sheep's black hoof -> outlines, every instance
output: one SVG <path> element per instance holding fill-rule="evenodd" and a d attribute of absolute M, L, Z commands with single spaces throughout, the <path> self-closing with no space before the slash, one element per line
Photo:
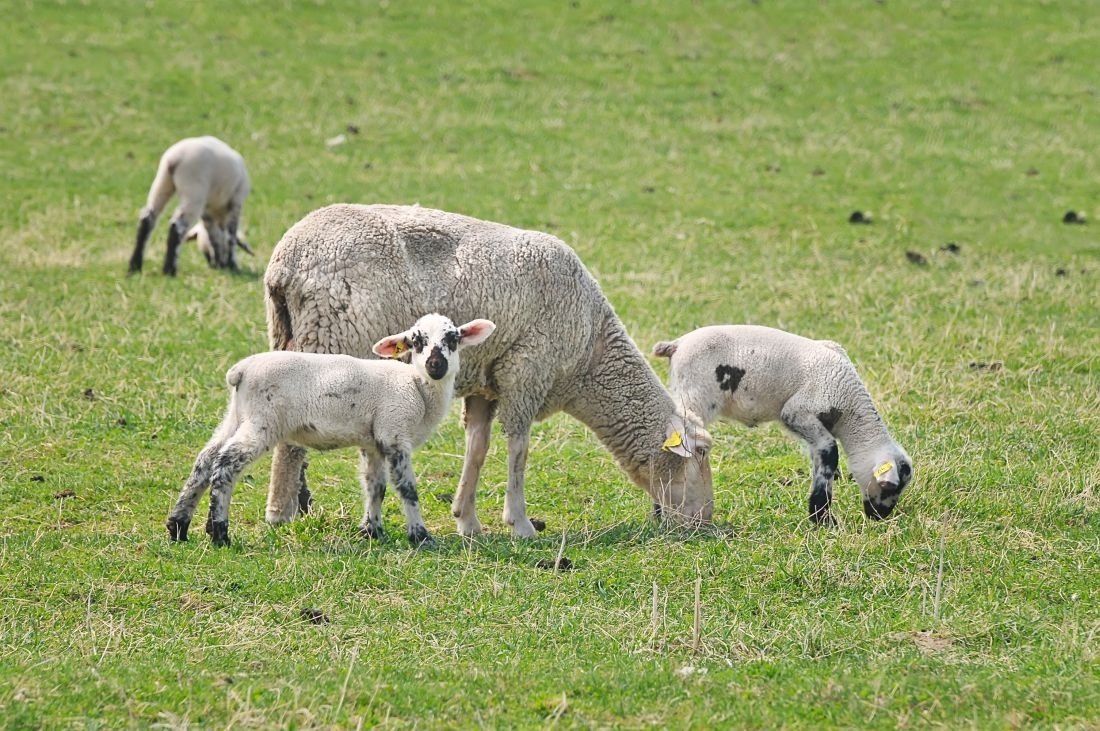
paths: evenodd
<path fill-rule="evenodd" d="M 367 523 L 359 525 L 359 533 L 360 537 L 378 541 L 385 541 L 386 537 L 381 525 L 375 525 Z"/>
<path fill-rule="evenodd" d="M 190 520 L 175 518 L 168 518 L 166 525 L 169 535 L 171 541 L 186 541 Z"/>
<path fill-rule="evenodd" d="M 435 540 L 430 534 L 424 526 L 417 526 L 408 530 L 407 535 L 410 544 L 419 548 L 427 548 L 435 545 Z"/>
<path fill-rule="evenodd" d="M 810 519 L 816 526 L 827 527 L 835 527 L 839 524 L 836 519 L 829 510 L 826 508 L 810 514 Z"/>
<path fill-rule="evenodd" d="M 313 502 L 311 493 L 309 489 L 303 485 L 300 489 L 298 495 L 298 501 L 299 513 L 303 515 L 308 514 L 311 510 Z"/>
<path fill-rule="evenodd" d="M 230 545 L 230 541 L 228 531 L 228 521 L 221 522 L 219 521 L 208 521 L 206 527 L 206 531 L 211 538 L 214 545 L 218 547 L 222 547 Z"/>

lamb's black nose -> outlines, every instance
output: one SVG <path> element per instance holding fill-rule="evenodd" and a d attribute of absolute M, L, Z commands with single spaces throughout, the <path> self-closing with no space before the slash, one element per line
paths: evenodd
<path fill-rule="evenodd" d="M 425 365 L 426 370 L 429 376 L 435 380 L 441 379 L 447 374 L 448 368 L 448 360 L 443 355 L 441 351 L 437 346 L 432 352 L 426 360 Z"/>

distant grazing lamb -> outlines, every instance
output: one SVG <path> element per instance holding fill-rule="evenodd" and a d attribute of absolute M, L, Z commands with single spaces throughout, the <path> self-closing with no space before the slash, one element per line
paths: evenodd
<path fill-rule="evenodd" d="M 209 265 L 214 268 L 237 269 L 236 250 L 237 245 L 250 254 L 252 250 L 237 234 L 244 202 L 250 191 L 250 182 L 243 157 L 225 143 L 213 136 L 183 139 L 171 146 L 161 157 L 156 176 L 150 189 L 146 205 L 141 212 L 135 247 L 129 263 L 130 274 L 141 271 L 145 246 L 159 215 L 175 193 L 179 193 L 180 203 L 171 219 L 163 273 L 174 276 L 177 271 L 178 249 L 183 240 L 196 237 Z"/>
<path fill-rule="evenodd" d="M 589 426 L 632 480 L 647 492 L 666 520 L 694 525 L 712 520 L 713 492 L 708 456 L 711 440 L 697 419 L 678 409 L 593 278 L 570 247 L 553 236 L 417 206 L 339 205 L 318 209 L 290 228 L 274 250 L 264 277 L 271 349 L 367 355 L 371 340 L 392 329 L 411 311 L 443 311 L 463 320 L 475 314 L 492 318 L 499 326 L 491 341 L 471 352 L 456 380 L 456 394 L 465 398 L 466 451 L 463 471 L 451 506 L 459 534 L 474 535 L 482 530 L 475 509 L 475 490 L 488 448 L 492 418 L 499 418 L 508 440 L 508 480 L 502 519 L 516 537 L 532 537 L 536 531 L 526 512 L 524 481 L 531 423 L 563 410 Z M 306 451 L 283 444 L 275 450 L 266 519 L 274 525 L 291 519 L 310 502 L 304 475 Z"/>
<path fill-rule="evenodd" d="M 394 359 L 409 350 L 412 362 L 365 360 L 350 356 L 271 351 L 250 356 L 233 366 L 225 377 L 232 392 L 226 416 L 207 446 L 202 450 L 166 524 L 171 540 L 184 540 L 199 499 L 209 483 L 211 488 L 210 509 L 206 530 L 216 545 L 227 545 L 229 504 L 237 477 L 251 463 L 278 443 L 325 450 L 354 446 L 360 447 L 360 473 L 366 507 L 361 532 L 370 538 L 382 538 L 381 505 L 387 484 L 387 468 L 404 506 L 408 539 L 416 545 L 432 540 L 421 518 L 410 453 L 427 440 L 449 410 L 459 366 L 459 350 L 486 340 L 496 327 L 489 320 L 477 319 L 457 328 L 447 317 L 433 314 L 424 316 L 408 331 L 384 338 L 372 347 L 375 354 Z"/>
<path fill-rule="evenodd" d="M 772 328 L 744 325 L 702 327 L 670 342 L 657 343 L 652 354 L 670 359 L 670 386 L 675 398 L 709 425 L 716 418 L 732 419 L 750 426 L 776 420 L 810 446 L 813 472 L 809 506 L 810 517 L 815 523 L 834 524 L 830 510 L 833 480 L 839 475 L 837 440 L 844 446 L 850 469 L 863 494 L 865 515 L 878 520 L 889 515 L 912 476 L 912 463 L 905 450 L 892 439 L 845 350 L 837 342 L 812 340 Z"/>

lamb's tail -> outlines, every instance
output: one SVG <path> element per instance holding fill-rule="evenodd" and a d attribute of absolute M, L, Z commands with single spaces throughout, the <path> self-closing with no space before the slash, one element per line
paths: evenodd
<path fill-rule="evenodd" d="M 678 340 L 674 340 L 672 341 L 662 341 L 657 343 L 653 348 L 652 355 L 656 357 L 671 358 L 678 348 Z"/>
<path fill-rule="evenodd" d="M 160 215 L 176 191 L 176 186 L 174 180 L 176 162 L 162 157 L 158 167 L 157 172 L 148 194 L 146 205 L 142 212 L 143 216 L 150 213 L 155 217 Z"/>

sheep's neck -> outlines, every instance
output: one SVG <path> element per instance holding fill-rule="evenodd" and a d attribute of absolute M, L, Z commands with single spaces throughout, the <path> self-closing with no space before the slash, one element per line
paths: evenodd
<path fill-rule="evenodd" d="M 601 332 L 596 334 L 588 371 L 578 379 L 575 400 L 564 409 L 591 429 L 620 465 L 636 483 L 645 486 L 662 454 L 660 447 L 665 437 L 664 430 L 674 411 L 674 403 L 616 316 L 609 312 Z"/>

